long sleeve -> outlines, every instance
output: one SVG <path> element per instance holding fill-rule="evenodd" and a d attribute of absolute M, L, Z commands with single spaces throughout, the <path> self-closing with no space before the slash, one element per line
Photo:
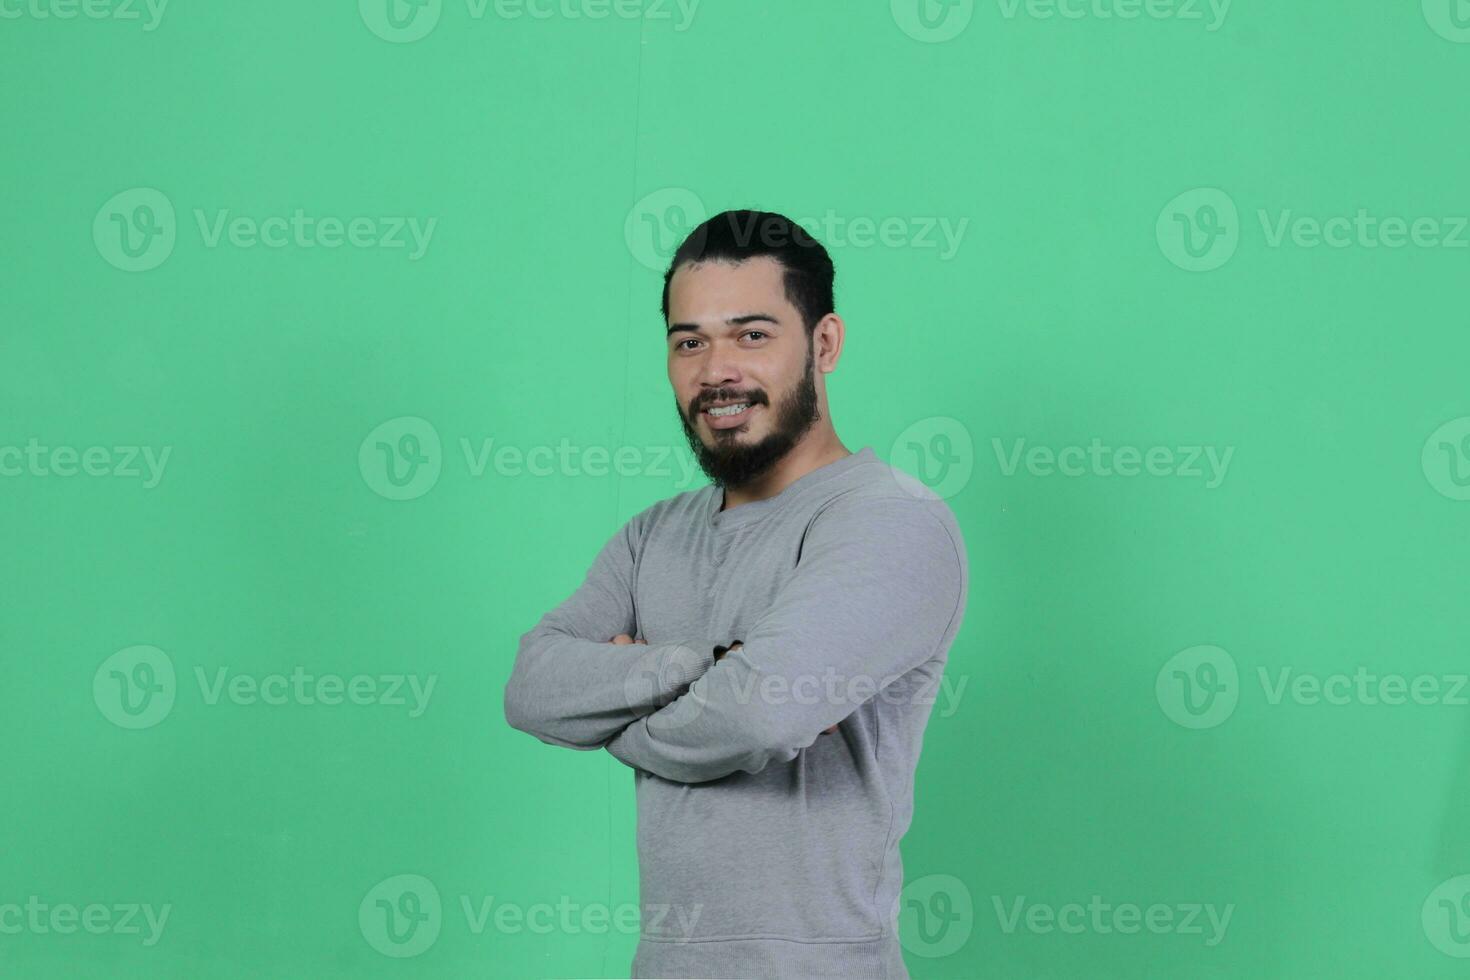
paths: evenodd
<path fill-rule="evenodd" d="M 773 603 L 741 640 L 744 646 L 725 655 L 673 702 L 631 723 L 605 747 L 624 763 L 670 780 L 695 784 L 739 772 L 757 773 L 772 762 L 789 762 L 825 729 L 843 719 L 901 675 L 931 659 L 963 608 L 968 574 L 962 544 L 931 509 L 935 502 L 914 498 L 837 499 L 815 518 L 806 534 L 796 569 Z"/>
<path fill-rule="evenodd" d="M 636 620 L 633 592 L 633 573 L 642 515 L 631 520 L 603 546 L 578 589 L 520 638 L 516 659 L 503 695 L 506 723 L 549 744 L 581 750 L 598 749 L 628 724 L 672 701 L 713 663 L 715 641 L 691 640 L 650 645 L 609 643 L 619 633 L 634 635 Z"/>

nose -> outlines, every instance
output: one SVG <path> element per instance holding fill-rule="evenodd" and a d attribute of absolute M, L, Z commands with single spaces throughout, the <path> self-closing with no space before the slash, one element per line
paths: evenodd
<path fill-rule="evenodd" d="M 711 344 L 710 350 L 702 360 L 698 374 L 698 380 L 701 386 L 701 397 L 712 390 L 738 386 L 742 377 L 734 358 L 719 343 Z"/>

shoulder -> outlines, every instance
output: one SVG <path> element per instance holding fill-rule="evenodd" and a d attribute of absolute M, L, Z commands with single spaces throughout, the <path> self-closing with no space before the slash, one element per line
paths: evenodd
<path fill-rule="evenodd" d="M 942 565 L 954 564 L 963 578 L 967 572 L 967 556 L 961 527 L 948 503 L 917 479 L 877 458 L 854 470 L 850 477 L 815 513 L 806 531 L 822 539 L 862 542 L 891 559 Z"/>
<path fill-rule="evenodd" d="M 712 491 L 712 486 L 707 484 L 654 502 L 643 508 L 625 523 L 624 530 L 635 540 L 641 540 L 663 524 L 684 525 L 692 523 L 709 508 L 709 495 Z"/>
<path fill-rule="evenodd" d="M 938 526 L 962 548 L 962 536 L 957 518 L 948 503 L 920 480 L 874 456 L 871 461 L 854 469 L 850 477 L 816 513 L 813 519 L 850 526 L 878 524 L 932 528 Z"/>

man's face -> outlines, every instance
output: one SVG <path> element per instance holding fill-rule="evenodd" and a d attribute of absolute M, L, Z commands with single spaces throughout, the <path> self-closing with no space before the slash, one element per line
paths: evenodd
<path fill-rule="evenodd" d="M 739 487 L 761 476 L 789 452 L 819 417 L 812 345 L 799 313 L 786 297 L 781 263 L 766 255 L 739 263 L 713 262 L 680 265 L 669 284 L 668 370 L 682 427 L 701 468 L 716 486 Z M 748 407 L 725 417 L 709 415 L 708 408 L 742 402 Z"/>

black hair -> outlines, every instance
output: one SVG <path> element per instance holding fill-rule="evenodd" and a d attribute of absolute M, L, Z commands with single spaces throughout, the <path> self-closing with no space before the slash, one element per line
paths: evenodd
<path fill-rule="evenodd" d="M 835 311 L 833 264 L 826 249 L 799 224 L 780 214 L 754 210 L 732 210 L 713 216 L 696 227 L 677 249 L 664 276 L 662 311 L 664 321 L 668 321 L 670 282 L 681 264 L 711 261 L 742 262 L 753 257 L 772 256 L 783 266 L 783 280 L 786 297 L 801 315 L 809 339 L 821 317 Z"/>

